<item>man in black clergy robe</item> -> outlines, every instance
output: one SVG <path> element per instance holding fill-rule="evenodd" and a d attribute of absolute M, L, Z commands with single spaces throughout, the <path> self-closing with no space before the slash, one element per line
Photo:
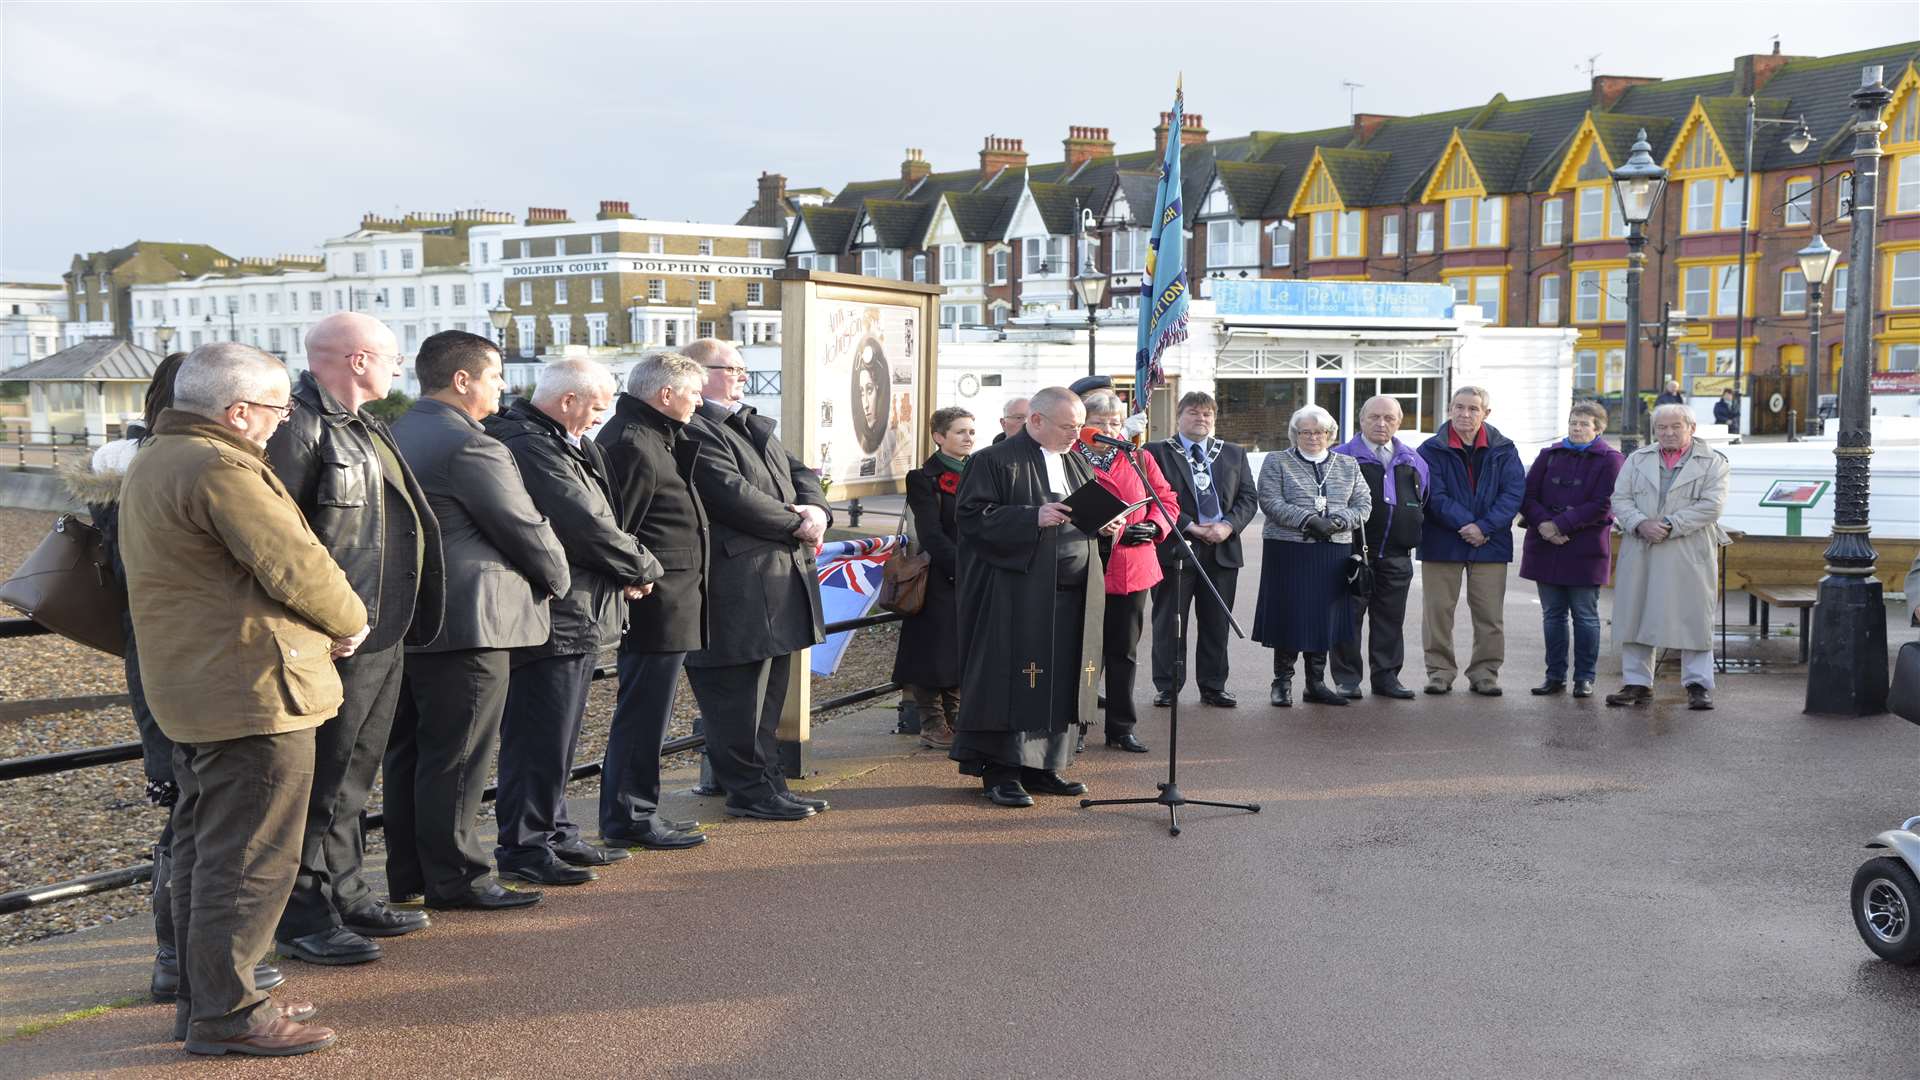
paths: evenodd
<path fill-rule="evenodd" d="M 1087 788 L 1058 774 L 1072 760 L 1075 726 L 1091 723 L 1095 713 L 1104 613 L 1103 568 L 1094 536 L 1076 529 L 1060 500 L 1093 479 L 1089 465 L 1071 450 L 1086 416 L 1077 394 L 1052 386 L 1033 395 L 1025 428 L 970 458 L 958 494 L 960 630 L 962 686 L 951 756 L 964 774 L 982 776 L 987 796 L 1001 806 L 1032 806 L 1031 793 L 1080 796 Z"/>

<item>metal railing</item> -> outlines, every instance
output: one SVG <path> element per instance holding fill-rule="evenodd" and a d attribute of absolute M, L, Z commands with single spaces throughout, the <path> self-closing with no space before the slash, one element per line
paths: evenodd
<path fill-rule="evenodd" d="M 49 885 L 0 893 L 0 916 L 62 901 L 136 885 L 151 879 L 154 864 L 150 862 L 114 870 L 104 871 Z M 142 756 L 142 743 L 133 742 L 4 760 L 0 760 L 0 782 L 55 774 L 67 771 L 139 760 Z M 898 683 L 888 682 L 813 703 L 810 712 L 815 714 L 839 710 L 900 690 Z M 888 612 L 825 625 L 826 635 L 899 621 L 902 616 Z M 51 633 L 31 619 L 0 619 L 0 639 L 28 637 Z M 662 757 L 705 748 L 705 735 L 695 734 L 663 742 Z M 596 761 L 573 766 L 568 782 L 598 776 L 603 765 Z M 383 813 L 363 814 L 363 830 L 384 829 Z M 591 676 L 595 681 L 617 677 L 615 666 L 597 666 Z M 483 790 L 482 803 L 496 800 L 497 785 L 490 785 Z"/>

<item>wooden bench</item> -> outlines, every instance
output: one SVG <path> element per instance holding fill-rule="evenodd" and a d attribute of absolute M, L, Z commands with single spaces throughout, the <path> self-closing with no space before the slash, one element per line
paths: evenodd
<path fill-rule="evenodd" d="M 1770 632 L 1769 617 L 1771 606 L 1799 610 L 1799 659 L 1802 664 L 1808 661 L 1810 613 L 1817 600 L 1818 586 L 1782 585 L 1766 585 L 1749 583 L 1746 587 L 1749 597 L 1749 622 L 1758 622 L 1761 639 L 1767 638 Z"/>

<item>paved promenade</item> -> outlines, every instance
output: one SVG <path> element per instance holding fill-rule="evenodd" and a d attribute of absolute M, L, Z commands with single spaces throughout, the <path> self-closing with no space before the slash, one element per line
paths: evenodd
<path fill-rule="evenodd" d="M 342 970 L 288 963 L 285 999 L 312 998 L 342 1039 L 333 1051 L 283 1062 L 190 1059 L 167 1041 L 171 1007 L 129 1006 L 0 1044 L 0 1077 L 114 1076 L 852 1078 L 955 1077 L 1894 1077 L 1920 1073 L 1920 973 L 1880 963 L 1859 943 L 1847 914 L 1847 884 L 1869 835 L 1920 811 L 1920 730 L 1897 719 L 1807 719 L 1792 641 L 1741 647 L 1783 661 L 1774 673 L 1726 676 L 1717 712 L 1691 713 L 1670 681 L 1653 708 L 1631 711 L 1525 694 L 1540 672 L 1534 590 L 1516 579 L 1509 594 L 1506 698 L 1450 697 L 1273 710 L 1264 705 L 1269 654 L 1248 644 L 1235 648 L 1237 710 L 1185 709 L 1181 782 L 1191 797 L 1261 801 L 1262 814 L 1190 809 L 1176 840 L 1159 808 L 1083 809 L 1067 798 L 1017 812 L 990 807 L 935 752 L 911 751 L 878 710 L 817 729 L 831 811 L 802 824 L 720 821 L 700 850 L 643 854 L 525 912 L 436 914 L 433 930 L 389 943 L 386 961 Z M 0 999 L 16 1010 L 62 968 L 106 1001 L 144 989 L 142 934 L 130 928 L 0 953 Z M 1148 794 L 1163 775 L 1167 712 L 1147 709 L 1148 757 L 1090 749 L 1074 772 L 1100 797 Z M 1616 685 L 1618 663 L 1603 659 L 1602 689 Z"/>

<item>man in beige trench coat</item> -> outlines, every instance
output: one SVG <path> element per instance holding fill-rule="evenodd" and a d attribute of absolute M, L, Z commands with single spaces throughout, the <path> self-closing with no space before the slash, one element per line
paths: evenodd
<path fill-rule="evenodd" d="M 1695 420 L 1688 406 L 1658 405 L 1652 416 L 1655 441 L 1627 458 L 1612 496 L 1612 509 L 1622 537 L 1614 583 L 1613 638 L 1621 653 L 1624 687 L 1605 699 L 1609 706 L 1643 706 L 1651 700 L 1656 648 L 1676 648 L 1681 651 L 1683 681 L 1692 710 L 1711 709 L 1714 680 L 1712 637 L 1719 548 L 1730 542 L 1718 523 L 1727 496 L 1730 465 L 1725 455 L 1694 439 Z"/>

